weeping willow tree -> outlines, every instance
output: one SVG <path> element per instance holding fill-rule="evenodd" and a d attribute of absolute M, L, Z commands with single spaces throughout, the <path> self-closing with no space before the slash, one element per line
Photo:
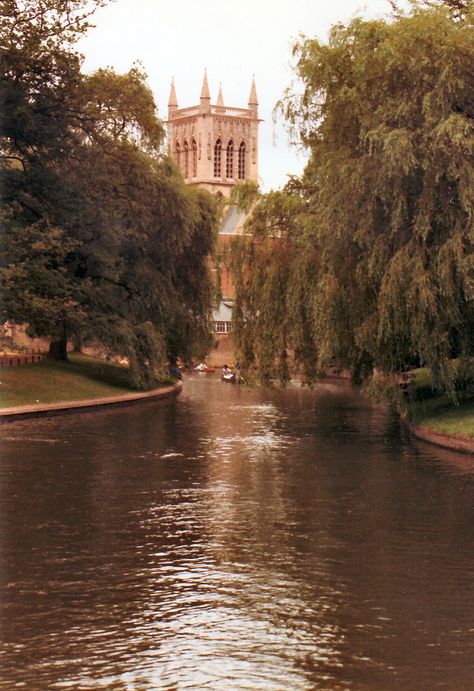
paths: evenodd
<path fill-rule="evenodd" d="M 295 360 L 303 366 L 309 378 L 315 374 L 316 356 L 312 310 L 308 308 L 315 270 L 319 263 L 319 255 L 313 242 L 309 241 L 303 251 L 304 234 L 303 230 L 307 222 L 308 206 L 301 192 L 301 184 L 294 179 L 282 190 L 263 195 L 256 204 L 247 224 L 250 231 L 247 235 L 235 238 L 231 248 L 231 262 L 236 292 L 236 301 L 233 316 L 236 346 L 242 366 L 248 371 L 253 369 L 260 379 L 268 384 L 275 377 L 284 382 L 288 381 L 290 373 L 290 363 Z"/>
<path fill-rule="evenodd" d="M 303 39 L 294 46 L 297 74 L 303 85 L 301 94 L 287 93 L 280 106 L 311 157 L 301 180 L 261 199 L 249 223 L 251 235 L 233 252 L 238 291 L 236 328 L 243 361 L 268 377 L 270 368 L 292 357 L 303 366 L 308 377 L 331 364 L 349 368 L 356 377 L 368 376 L 376 369 L 383 373 L 393 373 L 413 363 L 430 366 L 437 380 L 449 388 L 454 376 L 451 362 L 472 356 L 474 347 L 474 266 L 473 243 L 474 195 L 474 36 L 471 11 L 460 20 L 446 8 L 415 8 L 409 14 L 390 21 L 354 19 L 348 26 L 333 26 L 327 45 L 315 39 Z"/>

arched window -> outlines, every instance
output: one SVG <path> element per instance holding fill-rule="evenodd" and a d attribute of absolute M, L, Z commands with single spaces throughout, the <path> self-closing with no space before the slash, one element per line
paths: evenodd
<path fill-rule="evenodd" d="M 181 164 L 181 153 L 180 146 L 178 142 L 176 142 L 176 146 L 175 150 L 176 156 L 176 162 L 178 166 L 179 168 Z"/>
<path fill-rule="evenodd" d="M 214 149 L 214 177 L 221 177 L 221 163 L 222 143 L 220 139 L 218 139 L 215 144 Z"/>
<path fill-rule="evenodd" d="M 242 141 L 239 147 L 238 154 L 238 179 L 245 179 L 245 142 Z"/>
<path fill-rule="evenodd" d="M 233 178 L 233 157 L 234 145 L 232 140 L 227 144 L 226 155 L 226 178 Z"/>
<path fill-rule="evenodd" d="M 189 175 L 189 151 L 187 141 L 185 141 L 184 144 L 184 176 L 186 179 Z"/>
<path fill-rule="evenodd" d="M 191 146 L 192 150 L 192 176 L 195 177 L 197 176 L 197 145 L 195 140 L 193 138 Z"/>

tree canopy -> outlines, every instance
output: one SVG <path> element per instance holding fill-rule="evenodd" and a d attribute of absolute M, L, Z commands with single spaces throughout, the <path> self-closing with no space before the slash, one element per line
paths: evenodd
<path fill-rule="evenodd" d="M 4 287 L 3 318 L 28 323 L 31 334 L 51 336 L 53 353 L 65 358 L 67 337 L 76 336 L 99 338 L 114 353 L 128 357 L 136 385 L 148 385 L 153 369 L 178 356 L 188 358 L 195 348 L 202 350 L 209 342 L 209 322 L 213 290 L 206 257 L 213 252 L 217 214 L 216 204 L 210 194 L 186 186 L 179 172 L 163 153 L 164 131 L 142 69 L 137 65 L 121 76 L 108 67 L 88 76 L 81 73 L 81 57 L 74 51 L 74 43 L 88 28 L 92 10 L 104 3 L 68 0 L 32 0 L 1 2 L 0 107 L 4 116 L 0 125 L 0 159 L 2 182 L 4 240 L 0 260 L 0 273 Z"/>
<path fill-rule="evenodd" d="M 290 181 L 283 190 L 262 197 L 248 225 L 253 234 L 234 250 L 234 269 L 238 282 L 236 325 L 242 358 L 248 366 L 255 366 L 267 380 L 291 355 L 303 368 L 308 379 L 331 364 L 350 369 L 357 378 L 371 375 L 374 370 L 391 374 L 416 363 L 431 367 L 437 380 L 449 389 L 452 378 L 451 360 L 474 355 L 474 257 L 473 253 L 474 173 L 474 33 L 469 10 L 461 19 L 445 7 L 430 8 L 414 6 L 410 14 L 386 20 L 365 21 L 359 18 L 332 28 L 328 43 L 302 38 L 295 46 L 296 72 L 303 85 L 299 95 L 288 91 L 280 106 L 310 156 L 302 179 Z"/>

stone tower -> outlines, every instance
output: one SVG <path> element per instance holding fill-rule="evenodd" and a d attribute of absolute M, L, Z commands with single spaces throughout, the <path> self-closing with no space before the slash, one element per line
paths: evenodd
<path fill-rule="evenodd" d="M 212 106 L 206 71 L 205 71 L 199 105 L 179 109 L 173 79 L 168 106 L 168 139 L 169 153 L 180 168 L 187 183 L 192 184 L 229 196 L 231 188 L 238 182 L 247 179 L 258 181 L 258 103 L 254 79 L 252 83 L 247 108 L 242 108 L 225 106 L 221 87 L 216 104 Z"/>

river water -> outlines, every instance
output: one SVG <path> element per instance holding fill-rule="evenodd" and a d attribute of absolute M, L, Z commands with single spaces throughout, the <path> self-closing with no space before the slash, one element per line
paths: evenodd
<path fill-rule="evenodd" d="M 246 388 L 221 383 L 216 376 L 188 376 L 180 397 L 107 411 L 3 424 L 1 476 L 1 688 L 52 689 L 285 689 L 452 690 L 474 688 L 474 460 L 406 439 L 395 417 L 359 397 L 348 385 L 326 381 L 311 391 L 293 385 L 284 391 Z"/>

